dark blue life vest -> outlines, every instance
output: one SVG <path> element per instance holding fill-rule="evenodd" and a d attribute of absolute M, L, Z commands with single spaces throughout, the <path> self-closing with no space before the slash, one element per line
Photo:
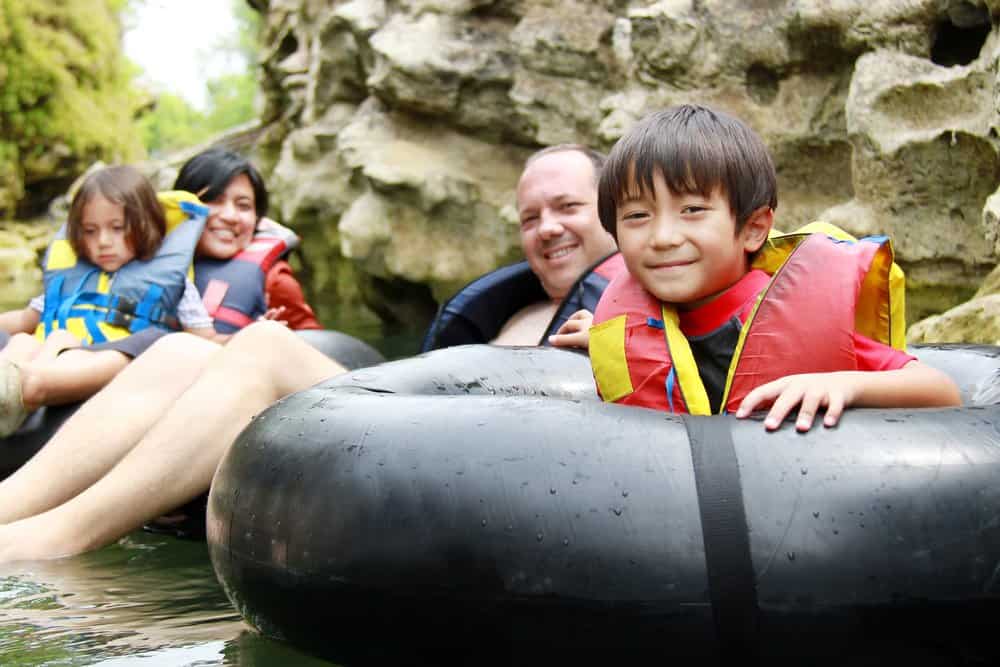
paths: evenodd
<path fill-rule="evenodd" d="M 464 344 L 488 343 L 497 337 L 502 328 L 512 316 L 525 307 L 549 299 L 536 275 L 530 270 L 527 260 L 492 271 L 468 284 L 442 306 L 427 332 L 421 348 L 422 352 Z M 548 336 L 555 333 L 574 312 L 583 308 L 593 312 L 600 297 L 613 276 L 625 268 L 620 254 L 616 251 L 600 260 L 583 273 L 570 289 L 554 315 L 538 345 L 548 346 Z"/>
<path fill-rule="evenodd" d="M 287 255 L 298 243 L 298 237 L 289 229 L 271 220 L 265 219 L 259 223 L 251 244 L 233 258 L 222 260 L 210 258 L 198 258 L 195 262 L 195 282 L 209 315 L 213 317 L 216 331 L 223 334 L 233 333 L 246 326 L 266 312 L 267 306 L 265 291 L 266 275 L 276 261 Z"/>

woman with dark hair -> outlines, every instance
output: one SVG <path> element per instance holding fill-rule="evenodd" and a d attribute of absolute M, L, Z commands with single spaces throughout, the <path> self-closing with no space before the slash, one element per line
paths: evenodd
<path fill-rule="evenodd" d="M 209 210 L 204 229 L 195 250 L 195 281 L 202 303 L 182 301 L 177 307 L 179 321 L 204 319 L 206 327 L 215 327 L 214 342 L 223 343 L 235 332 L 257 319 L 280 320 L 293 329 L 321 329 L 285 257 L 298 243 L 298 237 L 289 229 L 265 217 L 269 196 L 260 173 L 245 157 L 227 150 L 212 148 L 195 155 L 182 166 L 173 188 L 196 194 Z M 11 382 L 20 383 L 19 404 L 11 410 L 20 414 L 41 406 L 71 403 L 89 398 L 108 383 L 133 359 L 168 332 L 151 326 L 126 337 L 74 350 L 74 354 L 86 355 L 83 362 L 72 365 L 51 365 L 39 370 L 25 365 Z M 0 430 L 4 426 L 3 405 L 0 405 Z M 4 393 L 17 397 L 19 392 L 9 389 Z M 7 420 L 16 429 L 20 420 Z M 0 431 L 0 438 L 10 433 L 10 429 Z"/>
<path fill-rule="evenodd" d="M 210 314 L 214 316 L 216 329 L 225 333 L 232 333 L 271 310 L 276 312 L 265 318 L 285 321 L 291 329 L 321 329 L 313 311 L 306 302 L 301 287 L 284 257 L 298 244 L 298 237 L 290 230 L 266 217 L 269 200 L 267 190 L 257 169 L 244 157 L 225 149 L 213 148 L 197 154 L 183 165 L 174 184 L 175 189 L 194 193 L 210 208 L 210 214 L 196 251 L 195 280 Z"/>

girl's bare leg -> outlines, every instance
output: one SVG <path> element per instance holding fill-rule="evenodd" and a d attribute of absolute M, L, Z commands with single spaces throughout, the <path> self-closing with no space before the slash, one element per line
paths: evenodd
<path fill-rule="evenodd" d="M 0 358 L 7 359 L 19 365 L 24 365 L 36 357 L 42 349 L 43 343 L 30 334 L 18 333 L 11 336 L 6 346 L 0 352 Z"/>
<path fill-rule="evenodd" d="M 80 408 L 39 452 L 15 473 L 0 483 L 0 524 L 43 512 L 71 498 L 98 480 L 122 458 L 195 379 L 220 346 L 189 334 L 174 334 L 161 339 L 129 365 L 108 385 Z"/>
<path fill-rule="evenodd" d="M 22 399 L 26 408 L 33 410 L 43 405 L 60 405 L 90 398 L 119 374 L 130 363 L 130 358 L 125 354 L 112 350 L 91 351 L 80 349 L 73 349 L 64 352 L 56 358 L 44 363 L 32 362 L 21 367 Z M 151 368 L 150 364 L 166 363 L 165 355 L 184 358 L 170 360 L 172 366 L 161 366 L 160 372 L 173 367 L 173 363 L 186 364 L 189 354 L 181 350 L 167 352 L 167 347 L 175 347 L 172 343 L 150 356 L 142 355 L 139 359 L 152 359 L 143 363 L 143 368 Z M 191 355 L 195 366 L 200 368 L 196 355 Z"/>
<path fill-rule="evenodd" d="M 64 330 L 56 330 L 47 336 L 39 351 L 31 361 L 37 363 L 51 363 L 65 350 L 77 348 L 81 347 L 81 342 L 72 334 Z"/>
<path fill-rule="evenodd" d="M 279 398 L 346 371 L 341 367 L 279 324 L 259 321 L 235 335 L 220 352 L 213 357 L 203 373 L 109 472 L 76 497 L 44 513 L 0 527 L 0 561 L 65 556 L 100 547 L 207 490 L 220 459 L 251 418 Z"/>

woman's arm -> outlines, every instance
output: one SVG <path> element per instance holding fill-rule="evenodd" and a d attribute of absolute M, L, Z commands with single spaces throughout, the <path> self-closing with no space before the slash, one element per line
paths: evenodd
<path fill-rule="evenodd" d="M 281 312 L 281 319 L 285 321 L 290 329 L 296 330 L 305 329 L 321 329 L 322 325 L 318 321 L 313 310 L 307 303 L 301 286 L 295 277 L 291 267 L 286 261 L 277 261 L 268 272 L 265 281 L 265 293 L 267 297 L 267 304 L 270 309 L 283 308 Z"/>

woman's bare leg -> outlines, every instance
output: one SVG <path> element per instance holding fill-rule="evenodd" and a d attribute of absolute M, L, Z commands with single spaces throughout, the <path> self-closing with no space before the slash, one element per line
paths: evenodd
<path fill-rule="evenodd" d="M 74 498 L 48 512 L 0 527 L 0 561 L 65 556 L 100 547 L 207 490 L 222 456 L 252 417 L 280 398 L 346 371 L 281 325 L 259 321 L 235 335 L 219 353 L 212 358 L 204 372 L 130 451 L 103 477 Z"/>
<path fill-rule="evenodd" d="M 162 338 L 123 370 L 113 381 L 80 408 L 39 452 L 15 473 L 0 483 L 0 524 L 43 512 L 71 498 L 98 480 L 122 458 L 193 381 L 220 347 L 208 341 L 188 334 L 176 334 Z"/>

